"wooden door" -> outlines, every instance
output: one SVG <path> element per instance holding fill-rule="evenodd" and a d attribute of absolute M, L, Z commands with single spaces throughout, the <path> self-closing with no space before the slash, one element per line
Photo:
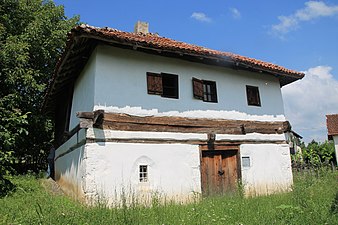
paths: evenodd
<path fill-rule="evenodd" d="M 201 168 L 202 190 L 203 194 L 206 195 L 222 194 L 234 191 L 237 189 L 238 170 L 237 167 L 237 156 L 238 150 L 208 150 L 206 151 L 202 151 Z"/>

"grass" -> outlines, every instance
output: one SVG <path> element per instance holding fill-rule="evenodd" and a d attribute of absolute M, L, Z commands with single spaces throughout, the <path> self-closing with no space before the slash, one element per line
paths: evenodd
<path fill-rule="evenodd" d="M 62 195 L 55 194 L 45 190 L 45 180 L 37 178 L 31 175 L 14 177 L 12 179 L 18 187 L 16 191 L 7 197 L 0 199 L 0 224 L 338 224 L 338 212 L 331 209 L 338 192 L 338 171 L 322 173 L 318 175 L 300 174 L 295 175 L 293 192 L 252 198 L 244 198 L 240 195 L 212 197 L 206 198 L 199 202 L 183 205 L 179 205 L 168 202 L 163 205 L 158 204 L 155 200 L 152 207 L 144 207 L 140 205 L 134 205 L 117 209 L 109 209 L 102 205 L 91 207 L 84 206 Z"/>

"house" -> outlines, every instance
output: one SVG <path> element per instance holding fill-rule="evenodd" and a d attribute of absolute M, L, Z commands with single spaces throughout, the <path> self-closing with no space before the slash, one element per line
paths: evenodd
<path fill-rule="evenodd" d="M 328 134 L 328 138 L 329 140 L 333 140 L 335 145 L 335 152 L 336 160 L 335 158 L 336 164 L 337 166 L 338 164 L 338 114 L 332 114 L 330 115 L 326 115 L 326 119 Z"/>
<path fill-rule="evenodd" d="M 54 117 L 56 146 L 55 161 L 55 178 L 65 192 L 78 199 L 88 202 L 102 198 L 110 204 L 124 194 L 150 197 L 154 193 L 179 201 L 186 201 L 199 194 L 219 194 L 236 190 L 238 183 L 242 184 L 246 195 L 266 194 L 288 190 L 292 184 L 292 177 L 289 148 L 284 133 L 292 129 L 284 116 L 281 87 L 302 78 L 304 74 L 273 64 L 231 53 L 218 51 L 177 41 L 148 32 L 147 23 L 139 23 L 134 33 L 108 28 L 99 28 L 86 25 L 77 26 L 69 33 L 67 46 L 57 66 L 47 90 L 43 106 L 44 111 Z"/>
<path fill-rule="evenodd" d="M 295 132 L 296 131 L 291 130 L 285 133 L 286 137 L 287 144 L 288 142 L 289 144 L 290 150 L 290 154 L 295 154 L 300 153 L 301 155 L 301 146 L 300 148 L 302 136 Z"/>

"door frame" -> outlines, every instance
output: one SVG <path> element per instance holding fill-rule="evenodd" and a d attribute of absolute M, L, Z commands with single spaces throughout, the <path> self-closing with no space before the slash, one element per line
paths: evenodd
<path fill-rule="evenodd" d="M 206 195 L 205 190 L 206 187 L 203 187 L 202 174 L 203 169 L 202 166 L 203 155 L 202 152 L 205 151 L 229 151 L 229 150 L 233 151 L 233 150 L 237 151 L 236 155 L 237 171 L 237 180 L 239 183 L 242 179 L 240 153 L 240 145 L 238 144 L 216 144 L 216 143 L 212 145 L 208 144 L 203 144 L 199 145 L 200 157 L 200 169 L 201 183 L 201 187 L 202 195 Z"/>

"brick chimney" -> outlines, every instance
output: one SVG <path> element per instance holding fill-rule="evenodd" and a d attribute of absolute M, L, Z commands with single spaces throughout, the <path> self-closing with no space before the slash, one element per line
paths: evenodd
<path fill-rule="evenodd" d="M 137 21 L 137 23 L 135 25 L 134 29 L 134 33 L 138 33 L 147 34 L 149 33 L 149 23 L 145 22 Z"/>

